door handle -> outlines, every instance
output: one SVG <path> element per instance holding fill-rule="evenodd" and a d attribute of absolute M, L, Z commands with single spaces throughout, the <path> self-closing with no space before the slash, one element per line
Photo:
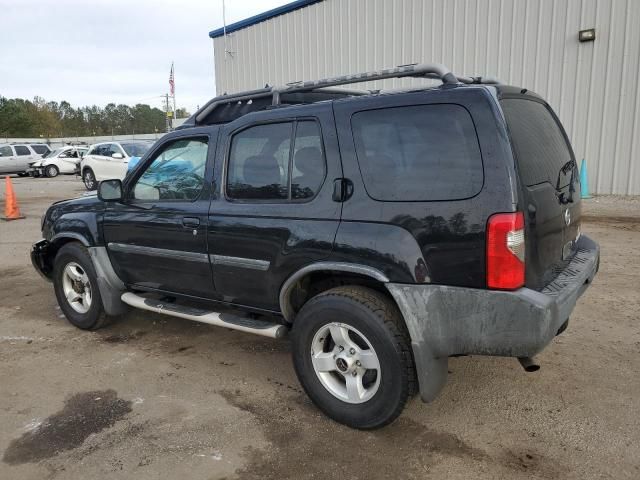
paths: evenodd
<path fill-rule="evenodd" d="M 337 202 L 343 202 L 347 200 L 352 196 L 353 192 L 353 183 L 350 179 L 344 178 L 338 178 L 334 180 L 334 187 L 332 197 L 333 200 Z"/>
<path fill-rule="evenodd" d="M 199 226 L 200 224 L 200 219 L 195 217 L 183 217 L 182 222 L 183 226 L 190 228 L 194 228 Z"/>

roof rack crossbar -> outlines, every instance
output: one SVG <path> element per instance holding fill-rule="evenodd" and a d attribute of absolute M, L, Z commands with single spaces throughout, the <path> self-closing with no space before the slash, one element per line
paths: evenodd
<path fill-rule="evenodd" d="M 201 124 L 218 106 L 238 102 L 248 101 L 254 99 L 272 97 L 272 104 L 277 105 L 281 103 L 281 96 L 285 94 L 305 92 L 312 92 L 343 93 L 347 95 L 359 95 L 372 93 L 366 90 L 353 90 L 330 88 L 344 85 L 392 78 L 417 77 L 440 80 L 444 84 L 499 84 L 498 80 L 492 77 L 475 77 L 455 76 L 445 65 L 434 63 L 422 63 L 398 66 L 394 68 L 373 71 L 309 81 L 292 82 L 278 87 L 269 87 L 227 95 L 218 96 L 211 100 L 195 114 L 195 125 Z"/>

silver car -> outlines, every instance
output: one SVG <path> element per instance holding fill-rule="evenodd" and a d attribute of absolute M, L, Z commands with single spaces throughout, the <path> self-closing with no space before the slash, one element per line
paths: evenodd
<path fill-rule="evenodd" d="M 29 168 L 30 164 L 41 159 L 41 157 L 30 145 L 24 144 L 8 144 L 0 144 L 0 174 L 10 174 L 14 173 L 23 176 L 27 175 L 27 169 Z"/>

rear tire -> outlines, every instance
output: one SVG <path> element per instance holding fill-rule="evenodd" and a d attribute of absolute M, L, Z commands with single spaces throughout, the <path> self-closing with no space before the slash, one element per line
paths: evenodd
<path fill-rule="evenodd" d="M 57 166 L 53 165 L 50 165 L 46 167 L 45 172 L 45 176 L 51 178 L 58 176 L 59 172 L 59 170 Z"/>
<path fill-rule="evenodd" d="M 97 181 L 94 173 L 90 168 L 86 168 L 83 172 L 82 175 L 83 181 L 85 186 L 87 190 L 91 191 L 96 190 L 97 186 Z"/>
<path fill-rule="evenodd" d="M 416 390 L 416 377 L 408 334 L 402 318 L 395 304 L 388 298 L 375 290 L 358 286 L 343 286 L 326 291 L 309 300 L 302 308 L 296 317 L 292 332 L 293 363 L 299 380 L 307 394 L 320 410 L 336 421 L 357 429 L 371 429 L 383 427 L 395 420 L 402 411 L 408 399 Z"/>
<path fill-rule="evenodd" d="M 69 322 L 80 329 L 93 330 L 99 329 L 107 324 L 108 318 L 104 312 L 96 275 L 92 261 L 85 247 L 79 243 L 73 242 L 65 245 L 58 251 L 54 261 L 53 281 L 55 294 L 59 305 Z"/>

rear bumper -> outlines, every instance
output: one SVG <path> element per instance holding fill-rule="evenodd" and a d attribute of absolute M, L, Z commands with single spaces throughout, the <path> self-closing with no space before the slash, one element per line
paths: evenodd
<path fill-rule="evenodd" d="M 435 395 L 430 390 L 441 387 L 446 377 L 446 358 L 453 355 L 475 354 L 520 357 L 532 356 L 544 349 L 564 327 L 577 301 L 592 281 L 599 267 L 599 246 L 588 237 L 582 236 L 578 241 L 576 255 L 566 269 L 552 282 L 539 291 L 523 288 L 516 291 L 498 291 L 431 285 L 386 284 L 389 290 L 396 300 L 405 319 L 411 337 L 423 400 L 431 400 Z"/>

